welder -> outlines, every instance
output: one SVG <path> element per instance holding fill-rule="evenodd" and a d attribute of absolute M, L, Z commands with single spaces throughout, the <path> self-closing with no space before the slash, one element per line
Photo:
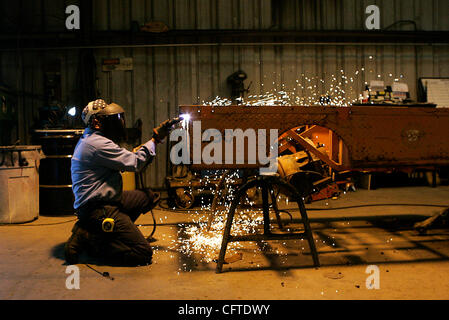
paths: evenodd
<path fill-rule="evenodd" d="M 153 130 L 153 137 L 133 152 L 119 146 L 120 142 L 124 139 L 126 130 L 124 109 L 116 103 L 107 104 L 103 99 L 98 99 L 89 103 L 82 112 L 82 119 L 87 127 L 75 148 L 71 162 L 72 189 L 75 197 L 74 206 L 78 220 L 73 227 L 71 236 L 65 245 L 64 251 L 67 264 L 78 264 L 80 252 L 86 251 L 90 255 L 99 256 L 114 264 L 125 265 L 146 265 L 151 264 L 153 252 L 149 242 L 134 223 L 141 214 L 148 212 L 155 207 L 159 199 L 159 194 L 153 192 L 149 189 L 139 190 L 123 191 L 121 171 L 138 172 L 151 163 L 156 154 L 156 146 L 161 143 L 168 135 L 176 120 L 166 120 Z"/>

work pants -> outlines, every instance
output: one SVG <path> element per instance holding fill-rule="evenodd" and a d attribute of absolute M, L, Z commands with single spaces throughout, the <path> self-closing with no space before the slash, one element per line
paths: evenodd
<path fill-rule="evenodd" d="M 153 205 L 152 195 L 151 191 L 132 190 L 123 192 L 120 201 L 108 203 L 95 203 L 82 208 L 78 212 L 79 224 L 88 231 L 92 247 L 90 251 L 98 254 L 115 264 L 124 265 L 146 265 L 151 263 L 153 251 L 147 240 L 138 228 L 134 223 L 141 214 L 147 212 L 152 209 Z M 102 229 L 102 223 L 105 218 L 110 218 L 114 219 L 114 226 L 112 232 L 104 232 Z"/>

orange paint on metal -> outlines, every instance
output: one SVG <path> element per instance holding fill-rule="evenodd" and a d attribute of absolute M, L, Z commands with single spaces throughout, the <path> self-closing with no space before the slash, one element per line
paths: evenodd
<path fill-rule="evenodd" d="M 418 106 L 393 106 L 389 107 L 371 106 L 334 107 L 304 106 L 180 106 L 180 113 L 191 113 L 191 122 L 200 120 L 203 131 L 209 128 L 215 128 L 222 132 L 226 129 L 279 129 L 279 135 L 301 125 L 315 125 L 327 128 L 342 140 L 347 149 L 347 160 L 344 167 L 354 169 L 366 169 L 387 167 L 391 168 L 413 166 L 449 166 L 449 109 L 441 108 L 429 108 Z M 252 165 L 208 165 L 202 164 L 198 167 L 209 168 L 219 168 L 255 167 Z M 338 147 L 343 150 L 343 143 Z"/>

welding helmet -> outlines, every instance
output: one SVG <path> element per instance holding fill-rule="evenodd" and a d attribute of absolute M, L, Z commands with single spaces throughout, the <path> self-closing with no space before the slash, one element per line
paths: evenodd
<path fill-rule="evenodd" d="M 117 143 L 121 142 L 122 140 L 126 138 L 126 133 L 125 112 L 122 107 L 115 103 L 107 104 L 103 99 L 98 99 L 91 102 L 87 105 L 83 111 L 82 116 L 83 121 L 89 126 L 92 127 L 92 120 L 97 119 L 100 124 L 100 131 L 108 138 L 112 140 Z"/>

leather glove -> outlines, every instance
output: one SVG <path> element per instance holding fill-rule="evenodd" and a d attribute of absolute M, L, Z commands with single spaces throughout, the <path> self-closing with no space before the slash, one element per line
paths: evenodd
<path fill-rule="evenodd" d="M 173 129 L 174 125 L 183 120 L 180 118 L 177 118 L 173 119 L 168 119 L 164 121 L 157 127 L 153 129 L 153 137 L 156 141 L 157 143 L 161 143 L 163 139 L 167 137 L 172 129 Z"/>

